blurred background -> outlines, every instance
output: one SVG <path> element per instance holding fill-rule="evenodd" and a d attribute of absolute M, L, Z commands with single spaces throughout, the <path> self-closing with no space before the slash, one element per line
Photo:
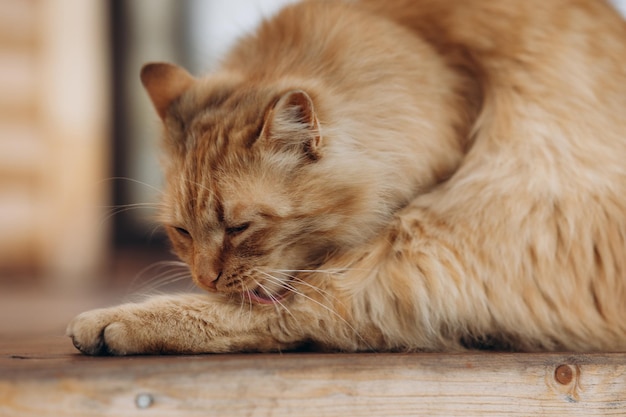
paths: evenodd
<path fill-rule="evenodd" d="M 221 55 L 236 38 L 289 0 L 0 0 L 0 316 L 12 321 L 10 312 L 28 305 L 36 294 L 47 301 L 49 292 L 73 293 L 83 288 L 105 288 L 127 283 L 143 275 L 149 280 L 153 270 L 142 274 L 142 269 L 164 259 L 172 259 L 163 235 L 153 219 L 161 181 L 158 159 L 159 121 L 140 83 L 138 75 L 142 64 L 151 61 L 170 61 L 184 66 L 197 75 L 210 71 Z M 615 0 L 617 6 L 626 12 L 626 0 Z M 27 296 L 19 299 L 13 295 L 25 289 Z"/>

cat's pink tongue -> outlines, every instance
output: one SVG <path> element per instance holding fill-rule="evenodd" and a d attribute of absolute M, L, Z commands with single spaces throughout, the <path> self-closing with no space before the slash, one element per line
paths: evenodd
<path fill-rule="evenodd" d="M 279 295 L 267 295 L 259 293 L 257 290 L 253 290 L 246 293 L 246 298 L 249 298 L 253 302 L 261 304 L 274 304 L 280 301 L 283 297 Z"/>

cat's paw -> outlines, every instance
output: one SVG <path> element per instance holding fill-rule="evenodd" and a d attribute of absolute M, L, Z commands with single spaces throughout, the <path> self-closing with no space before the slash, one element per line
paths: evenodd
<path fill-rule="evenodd" d="M 123 355 L 144 353 L 137 337 L 137 332 L 141 331 L 139 323 L 133 326 L 133 317 L 128 314 L 121 314 L 113 309 L 99 309 L 82 313 L 73 319 L 67 327 L 66 333 L 72 340 L 75 347 L 83 353 L 89 355 Z"/>

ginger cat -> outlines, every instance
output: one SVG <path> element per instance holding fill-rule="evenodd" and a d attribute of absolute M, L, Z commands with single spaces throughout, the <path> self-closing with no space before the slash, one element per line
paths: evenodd
<path fill-rule="evenodd" d="M 480 346 L 528 351 L 555 350 L 589 351 L 626 349 L 626 23 L 606 2 L 598 0 L 536 0 L 501 2 L 482 0 L 364 0 L 357 2 L 309 1 L 287 7 L 238 43 L 215 73 L 196 79 L 177 66 L 158 63 L 145 66 L 140 77 L 165 127 L 164 143 L 166 186 L 162 219 L 177 254 L 188 264 L 194 280 L 207 294 L 160 296 L 142 302 L 82 313 L 67 327 L 76 347 L 87 354 L 187 353 L 284 350 L 303 346 L 342 351 L 453 351 Z"/>

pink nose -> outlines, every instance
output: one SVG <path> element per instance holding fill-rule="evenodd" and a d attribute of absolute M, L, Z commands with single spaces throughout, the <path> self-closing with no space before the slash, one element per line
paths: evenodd
<path fill-rule="evenodd" d="M 212 275 L 208 277 L 204 276 L 200 276 L 199 279 L 200 282 L 209 289 L 212 290 L 216 291 L 217 289 L 217 283 L 219 279 L 221 276 L 221 272 L 216 275 L 218 276 Z M 216 278 L 211 278 L 214 277 Z"/>

